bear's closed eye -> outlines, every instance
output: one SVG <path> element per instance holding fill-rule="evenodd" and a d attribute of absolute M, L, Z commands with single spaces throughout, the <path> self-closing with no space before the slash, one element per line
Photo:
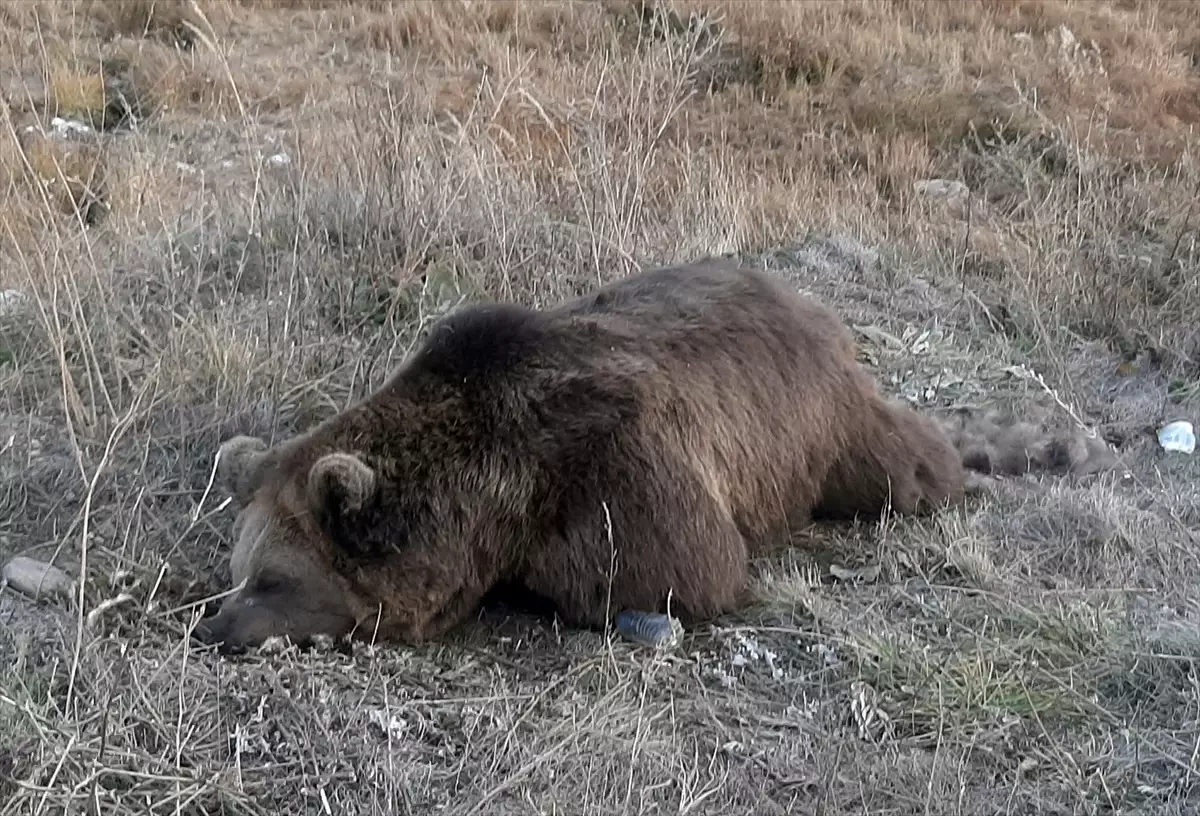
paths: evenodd
<path fill-rule="evenodd" d="M 258 577 L 253 581 L 249 590 L 255 594 L 267 594 L 280 592 L 286 588 L 287 584 L 286 580 L 281 576 L 267 574 Z"/>

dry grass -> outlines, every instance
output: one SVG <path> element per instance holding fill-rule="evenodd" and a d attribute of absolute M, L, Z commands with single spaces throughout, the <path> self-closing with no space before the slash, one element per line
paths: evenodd
<path fill-rule="evenodd" d="M 320 0 L 0 1 L 3 119 L 0 149 L 0 292 L 0 390 L 0 558 L 28 552 L 83 576 L 78 599 L 35 605 L 0 589 L 0 814 L 89 813 L 1193 813 L 1200 804 L 1200 637 L 1197 457 L 1163 456 L 1151 433 L 1164 420 L 1200 417 L 1200 300 L 1194 204 L 1200 178 L 1192 132 L 1200 116 L 1200 12 L 1189 2 L 724 2 L 324 2 Z M 1074 482 L 1015 481 L 964 510 L 932 519 L 808 531 L 758 568 L 758 603 L 738 617 L 689 633 L 680 652 L 655 657 L 626 644 L 493 610 L 443 643 L 420 649 L 289 650 L 223 661 L 188 644 L 195 604 L 225 586 L 230 515 L 206 491 L 216 443 L 233 432 L 286 436 L 335 411 L 379 382 L 433 318 L 463 299 L 500 298 L 543 304 L 647 264 L 725 252 L 751 256 L 835 304 L 858 330 L 862 355 L 888 389 L 928 407 L 998 404 L 1043 421 L 1095 423 L 1119 448 L 1130 477 Z M 930 177 L 964 182 L 971 197 L 940 200 L 917 191 Z M 87 133 L 51 125 L 54 116 L 86 121 Z"/>

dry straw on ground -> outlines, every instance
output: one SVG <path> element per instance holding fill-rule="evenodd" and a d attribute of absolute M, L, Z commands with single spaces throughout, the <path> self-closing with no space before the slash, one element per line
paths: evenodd
<path fill-rule="evenodd" d="M 464 2 L 0 0 L 3 119 L 0 190 L 0 555 L 50 559 L 80 580 L 69 603 L 0 594 L 0 813 L 1091 813 L 1186 814 L 1200 808 L 1200 554 L 1196 456 L 1163 455 L 1152 435 L 1162 421 L 1200 416 L 1200 335 L 1194 126 L 1200 118 L 1200 12 L 1192 2 L 912 1 Z M 196 603 L 225 585 L 229 512 L 205 492 L 217 442 L 235 431 L 284 436 L 328 415 L 380 381 L 434 317 L 461 300 L 489 297 L 544 303 L 652 263 L 739 251 L 834 303 L 856 328 L 863 357 L 888 389 L 934 410 L 964 404 L 1007 406 L 1038 421 L 1091 423 L 1118 446 L 1129 477 L 1009 482 L 964 510 L 930 519 L 806 531 L 758 567 L 756 606 L 687 635 L 679 652 L 655 657 L 621 642 L 495 611 L 443 643 L 420 649 L 289 650 L 222 661 L 188 643 Z"/>

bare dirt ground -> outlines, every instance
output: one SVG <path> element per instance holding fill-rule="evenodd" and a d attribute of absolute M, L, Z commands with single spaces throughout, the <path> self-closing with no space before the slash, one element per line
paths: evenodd
<path fill-rule="evenodd" d="M 1200 183 L 1193 132 L 1200 116 L 1200 12 L 1192 2 L 770 2 L 460 2 L 0 0 L 4 130 L 0 148 L 0 561 L 21 553 L 52 561 L 80 580 L 75 597 L 34 602 L 0 589 L 0 814 L 434 814 L 1182 814 L 1200 811 L 1200 455 L 1165 454 L 1154 430 L 1171 419 L 1200 420 L 1200 292 L 1195 203 Z M 658 655 L 616 639 L 493 610 L 436 646 L 278 649 L 223 660 L 188 643 L 199 602 L 226 588 L 230 514 L 208 487 L 216 444 L 236 431 L 286 437 L 376 386 L 435 316 L 465 299 L 496 298 L 543 304 L 650 264 L 732 252 L 764 264 L 838 307 L 884 387 L 935 412 L 960 404 L 1009 407 L 1038 421 L 1093 426 L 1115 445 L 1127 473 L 1005 481 L 993 495 L 930 519 L 809 530 L 756 569 L 756 606 L 688 634 L 678 651 Z"/>

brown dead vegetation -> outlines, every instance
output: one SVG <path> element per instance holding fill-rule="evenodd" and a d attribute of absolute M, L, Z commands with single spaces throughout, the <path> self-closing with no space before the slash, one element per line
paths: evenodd
<path fill-rule="evenodd" d="M 101 37 L 128 36 L 153 38 L 166 43 L 189 49 L 195 44 L 197 27 L 202 25 L 203 18 L 194 12 L 189 0 L 92 0 L 86 10 L 97 19 Z"/>
<path fill-rule="evenodd" d="M 686 0 L 355 2 L 336 0 L 0 0 L 0 556 L 35 555 L 79 576 L 83 607 L 32 606 L 0 588 L 0 815 L 91 808 L 107 813 L 328 812 L 848 813 L 1191 812 L 1197 800 L 1197 457 L 1163 454 L 1153 433 L 1166 420 L 1200 418 L 1200 294 L 1195 127 L 1200 117 L 1200 6 L 1190 1 Z M 232 665 L 187 647 L 193 605 L 225 585 L 230 519 L 207 489 L 217 441 L 240 432 L 278 439 L 310 426 L 376 385 L 433 319 L 463 299 L 502 298 L 542 305 L 645 265 L 726 252 L 746 254 L 828 301 L 855 327 L 861 355 L 888 391 L 933 413 L 1001 409 L 1066 430 L 1086 425 L 1117 446 L 1116 473 L 1069 479 L 999 479 L 966 510 L 918 522 L 870 518 L 848 528 L 797 531 L 798 545 L 756 565 L 759 606 L 686 638 L 682 653 L 655 656 L 501 611 L 430 649 L 261 654 Z M 84 136 L 54 116 L 91 125 Z"/>
<path fill-rule="evenodd" d="M 86 224 L 92 224 L 100 217 L 106 196 L 104 155 L 93 140 L 73 140 L 49 136 L 37 130 L 28 130 L 20 134 L 21 146 L 31 179 L 61 212 L 78 215 Z"/>

